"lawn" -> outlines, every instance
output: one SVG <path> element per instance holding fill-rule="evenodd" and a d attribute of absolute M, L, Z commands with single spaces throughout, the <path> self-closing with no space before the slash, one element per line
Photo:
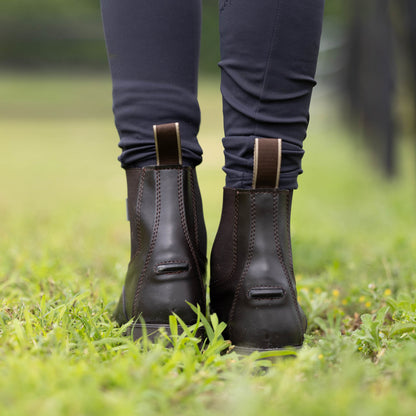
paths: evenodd
<path fill-rule="evenodd" d="M 379 176 L 362 151 L 360 144 L 339 120 L 330 99 L 315 95 L 300 187 L 295 196 L 292 222 L 295 265 L 300 301 L 308 316 L 309 326 L 305 345 L 295 358 L 266 359 L 258 354 L 246 357 L 238 356 L 220 336 L 221 325 L 213 320 L 211 338 L 201 350 L 191 331 L 173 339 L 173 348 L 166 339 L 156 344 L 130 341 L 110 319 L 121 289 L 129 256 L 129 233 L 125 213 L 126 181 L 116 159 L 119 152 L 111 109 L 111 88 L 107 75 L 36 75 L 3 73 L 0 77 L 0 190 L 0 288 L 0 414 L 15 415 L 206 415 L 412 415 L 416 406 L 416 212 L 414 152 L 403 139 L 400 177 L 389 182 Z M 223 181 L 221 139 L 221 102 L 215 78 L 201 80 L 200 99 L 203 114 L 200 140 L 205 152 L 204 164 L 198 167 L 210 247 L 219 221 Z"/>

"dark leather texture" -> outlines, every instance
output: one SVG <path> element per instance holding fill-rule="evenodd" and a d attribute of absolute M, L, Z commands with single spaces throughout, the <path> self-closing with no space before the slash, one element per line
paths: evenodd
<path fill-rule="evenodd" d="M 186 302 L 199 305 L 205 311 L 206 236 L 202 207 L 195 169 L 190 167 L 158 167 L 154 166 L 127 170 L 128 194 L 128 206 L 131 234 L 131 257 L 122 294 L 115 313 L 115 317 L 119 324 L 124 324 L 132 318 L 137 319 L 141 316 L 147 324 L 168 325 L 169 315 L 175 311 L 188 325 L 196 322 L 196 316 Z"/>
<path fill-rule="evenodd" d="M 227 323 L 226 335 L 234 345 L 262 350 L 278 349 L 290 346 L 298 347 L 302 345 L 306 326 L 306 318 L 298 303 L 293 267 L 290 234 L 290 216 L 292 191 L 272 189 L 241 190 L 225 188 L 222 217 L 211 255 L 211 280 L 210 284 L 211 312 L 217 313 L 220 320 Z"/>

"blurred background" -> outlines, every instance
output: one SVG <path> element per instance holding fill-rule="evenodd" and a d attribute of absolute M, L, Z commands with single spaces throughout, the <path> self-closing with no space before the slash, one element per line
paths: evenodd
<path fill-rule="evenodd" d="M 319 90 L 316 94 L 339 104 L 339 112 L 359 144 L 367 150 L 368 156 L 380 172 L 391 179 L 401 170 L 398 152 L 399 140 L 415 141 L 416 63 L 416 2 L 412 0 L 373 0 L 359 1 L 327 0 L 325 22 L 318 73 Z M 100 17 L 99 0 L 72 0 L 70 6 L 63 0 L 21 0 L 17 1 L 2 1 L 0 8 L 0 70 L 4 73 L 56 73 L 81 73 L 108 74 L 107 62 Z M 204 5 L 201 59 L 201 72 L 203 76 L 214 77 L 220 75 L 216 64 L 219 58 L 218 41 L 217 0 L 203 0 Z M 10 113 L 7 103 L 1 102 L 3 116 Z"/>
<path fill-rule="evenodd" d="M 136 348 L 123 349 L 109 322 L 122 287 L 129 258 L 130 234 L 125 212 L 126 182 L 117 158 L 120 152 L 112 111 L 111 80 L 107 64 L 99 0 L 0 0 L 0 402 L 15 415 L 106 414 L 165 414 L 171 408 L 185 414 L 220 412 L 229 396 L 215 393 L 234 382 L 231 361 L 197 361 L 184 350 L 172 350 L 178 366 L 159 350 L 143 359 Z M 277 406 L 300 413 L 331 414 L 342 408 L 341 414 L 413 414 L 415 393 L 416 257 L 415 115 L 416 87 L 416 0 L 327 0 L 317 79 L 318 83 L 312 96 L 311 117 L 299 189 L 294 195 L 292 230 L 297 288 L 309 322 L 309 347 L 299 360 L 284 360 L 288 367 L 275 367 L 280 376 L 255 372 L 255 385 L 238 376 L 237 395 L 229 395 L 243 414 L 275 414 Z M 210 248 L 219 223 L 224 177 L 220 138 L 223 134 L 219 80 L 218 0 L 204 0 L 199 96 L 202 118 L 199 140 L 204 151 L 204 163 L 197 169 Z M 278 397 L 265 404 L 270 411 L 257 411 L 264 397 Z M 371 314 L 356 336 L 361 314 Z M 355 362 L 347 352 L 356 347 L 361 350 Z M 195 402 L 195 412 L 185 410 Z M 387 316 L 386 305 L 393 307 Z"/>

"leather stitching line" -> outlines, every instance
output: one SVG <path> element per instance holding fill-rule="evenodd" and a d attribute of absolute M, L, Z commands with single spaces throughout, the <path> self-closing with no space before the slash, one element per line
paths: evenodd
<path fill-rule="evenodd" d="M 138 304 L 142 286 L 145 279 L 147 270 L 156 242 L 160 220 L 161 206 L 160 178 L 160 173 L 155 170 L 156 176 L 156 210 L 153 228 L 152 238 L 143 268 L 139 278 L 139 282 L 136 291 L 134 299 L 133 308 L 133 316 L 137 315 L 138 308 Z"/>
<path fill-rule="evenodd" d="M 202 292 L 204 294 L 204 286 L 202 280 L 201 273 L 199 267 L 198 260 L 194 248 L 190 239 L 189 231 L 186 222 L 186 217 L 184 204 L 183 193 L 183 171 L 179 171 L 177 182 L 178 184 L 178 202 L 180 213 L 181 224 L 183 232 L 195 264 L 198 280 L 201 286 Z"/>
<path fill-rule="evenodd" d="M 299 334 L 302 334 L 302 327 L 301 323 L 300 314 L 298 307 L 296 294 L 285 263 L 283 257 L 278 229 L 277 214 L 278 216 L 278 201 L 276 193 L 273 197 L 273 222 L 275 245 L 276 249 L 279 260 L 282 266 L 284 271 L 285 277 L 289 285 L 291 296 L 294 303 L 295 314 L 297 323 L 298 324 Z M 285 200 L 287 201 L 287 197 Z"/>
<path fill-rule="evenodd" d="M 288 235 L 289 236 L 290 236 L 290 219 L 291 213 L 290 206 L 291 208 L 292 195 L 294 194 L 290 194 L 287 200 L 286 207 L 287 214 L 286 219 L 286 227 Z M 292 275 L 294 276 L 293 260 L 292 251 L 291 239 L 289 237 L 288 241 L 288 247 L 289 251 L 290 267 Z"/>
<path fill-rule="evenodd" d="M 293 265 L 292 250 L 290 234 L 290 222 L 291 206 L 293 195 L 293 193 L 289 193 L 288 198 L 286 198 L 286 209 L 287 213 L 286 220 L 286 227 L 289 238 L 288 239 L 288 244 L 290 263 L 291 275 L 293 278 L 293 287 L 295 299 L 296 300 L 295 305 L 298 314 L 298 318 L 300 323 L 301 330 L 300 332 L 302 341 L 304 337 L 303 332 L 303 328 L 301 316 L 300 307 L 297 298 L 296 284 Z"/>
<path fill-rule="evenodd" d="M 144 185 L 144 181 L 146 173 L 146 172 L 147 171 L 143 170 L 141 175 L 140 176 L 139 182 L 138 197 L 136 207 L 136 215 L 135 224 L 136 228 L 137 244 L 137 249 L 135 255 L 140 252 L 141 248 L 141 208 L 143 196 Z"/>
<path fill-rule="evenodd" d="M 199 247 L 198 225 L 198 221 L 196 205 L 195 185 L 194 176 L 194 172 L 191 172 L 190 176 L 191 186 L 192 205 L 193 217 L 194 226 L 195 240 L 196 246 Z"/>
<path fill-rule="evenodd" d="M 254 252 L 255 234 L 256 225 L 255 222 L 256 207 L 255 202 L 256 202 L 255 195 L 250 194 L 250 216 L 249 214 L 250 222 L 250 230 L 249 245 L 247 259 L 244 269 L 237 286 L 232 305 L 229 317 L 229 331 L 231 339 L 232 337 L 232 323 L 236 314 L 236 307 L 237 299 L 239 298 L 242 286 L 251 263 Z M 237 192 L 236 199 L 239 197 Z"/>

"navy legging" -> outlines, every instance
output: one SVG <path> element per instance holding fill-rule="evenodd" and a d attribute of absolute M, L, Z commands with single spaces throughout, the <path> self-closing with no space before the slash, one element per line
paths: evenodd
<path fill-rule="evenodd" d="M 221 62 L 221 90 L 223 98 L 225 171 L 227 186 L 237 188 L 251 187 L 254 137 L 283 138 L 282 172 L 280 178 L 280 188 L 292 189 L 297 188 L 297 176 L 301 172 L 302 146 L 309 120 L 309 108 L 315 73 L 321 32 L 324 0 L 220 0 L 219 9 Z M 179 121 L 181 132 L 184 164 L 194 166 L 201 162 L 202 151 L 197 140 L 200 122 L 200 113 L 197 97 L 197 84 L 201 21 L 201 0 L 101 0 L 101 4 L 107 48 L 113 84 L 113 106 L 122 152 L 119 158 L 124 169 L 156 164 L 152 125 Z"/>

